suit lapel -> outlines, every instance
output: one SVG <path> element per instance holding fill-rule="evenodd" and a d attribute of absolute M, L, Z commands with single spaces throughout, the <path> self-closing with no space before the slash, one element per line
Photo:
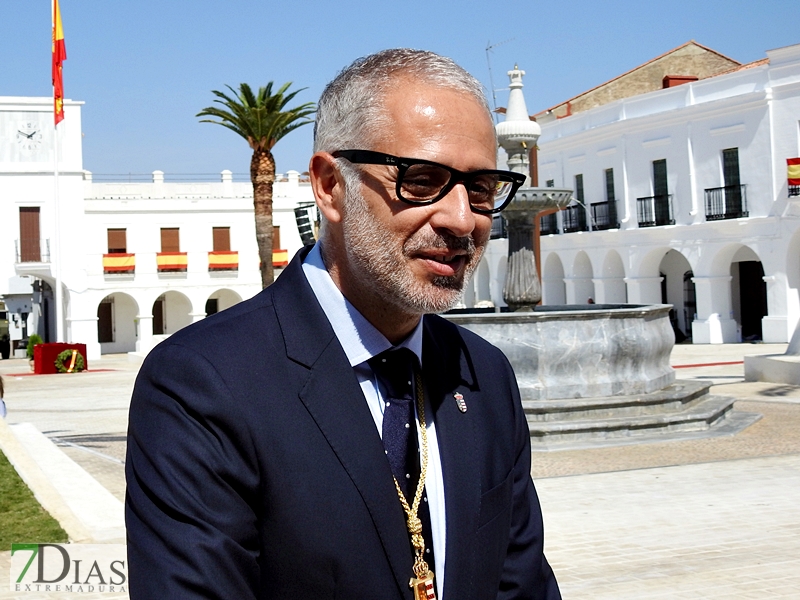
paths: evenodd
<path fill-rule="evenodd" d="M 473 551 L 473 541 L 480 505 L 480 465 L 475 454 L 475 437 L 474 410 L 462 413 L 455 398 L 456 393 L 462 394 L 468 406 L 478 392 L 463 343 L 451 325 L 444 325 L 438 319 L 426 317 L 423 356 L 423 370 L 434 415 L 446 495 L 446 511 L 447 531 L 445 577 L 445 597 L 450 598 L 467 598 L 472 596 L 471 576 L 475 571 Z"/>
<path fill-rule="evenodd" d="M 399 502 L 381 440 L 356 377 L 331 327 L 300 268 L 303 254 L 294 259 L 274 285 L 274 303 L 289 358 L 308 367 L 308 378 L 300 388 L 299 396 L 363 499 L 381 540 L 401 595 L 407 595 L 413 560 L 410 550 L 404 514 Z"/>

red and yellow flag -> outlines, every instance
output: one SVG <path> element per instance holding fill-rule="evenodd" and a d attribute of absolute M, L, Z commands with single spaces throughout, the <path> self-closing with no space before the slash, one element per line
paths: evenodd
<path fill-rule="evenodd" d="M 54 99 L 54 116 L 56 125 L 64 119 L 63 98 L 64 100 L 63 86 L 62 63 L 67 57 L 66 53 L 62 23 L 58 0 L 53 0 L 52 41 L 52 75 Z"/>
<path fill-rule="evenodd" d="M 800 186 L 800 158 L 788 158 L 787 161 L 787 167 L 788 185 L 793 186 Z"/>

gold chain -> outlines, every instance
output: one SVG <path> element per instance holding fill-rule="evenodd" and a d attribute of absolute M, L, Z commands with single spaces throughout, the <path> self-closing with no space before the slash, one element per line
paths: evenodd
<path fill-rule="evenodd" d="M 415 551 L 415 560 L 413 571 L 418 578 L 422 578 L 428 575 L 429 568 L 424 558 L 425 543 L 422 531 L 422 524 L 418 516 L 418 511 L 424 489 L 428 459 L 428 448 L 422 379 L 415 367 L 414 371 L 417 395 L 417 410 L 419 417 L 419 422 L 422 441 L 421 458 L 421 469 L 415 495 L 411 507 L 408 502 L 395 476 L 393 477 L 396 489 L 402 506 L 407 516 L 407 525 Z"/>

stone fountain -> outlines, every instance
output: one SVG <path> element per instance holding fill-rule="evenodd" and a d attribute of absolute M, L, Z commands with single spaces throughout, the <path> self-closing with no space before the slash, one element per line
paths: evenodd
<path fill-rule="evenodd" d="M 669 360 L 675 337 L 669 319 L 670 305 L 617 305 L 537 306 L 543 296 L 534 254 L 534 220 L 540 212 L 564 208 L 572 199 L 572 190 L 524 186 L 503 213 L 508 232 L 508 265 L 503 294 L 511 312 L 451 315 L 447 318 L 477 333 L 501 349 L 514 367 L 535 450 L 623 444 L 646 440 L 657 441 L 669 437 L 698 437 L 734 433 L 758 419 L 758 415 L 732 412 L 733 399 L 708 394 L 710 385 L 693 381 L 677 381 Z M 524 72 L 516 67 L 510 72 L 510 95 L 505 121 L 497 125 L 498 142 L 508 154 L 508 168 L 529 176 L 529 150 L 535 145 L 541 132 L 539 125 L 530 120 L 522 91 Z"/>

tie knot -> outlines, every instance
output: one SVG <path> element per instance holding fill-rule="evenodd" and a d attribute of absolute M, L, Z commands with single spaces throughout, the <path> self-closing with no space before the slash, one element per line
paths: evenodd
<path fill-rule="evenodd" d="M 406 348 L 401 348 L 385 351 L 367 361 L 380 381 L 385 387 L 390 397 L 413 399 L 412 384 L 414 377 L 414 366 L 416 359 L 414 353 Z"/>

